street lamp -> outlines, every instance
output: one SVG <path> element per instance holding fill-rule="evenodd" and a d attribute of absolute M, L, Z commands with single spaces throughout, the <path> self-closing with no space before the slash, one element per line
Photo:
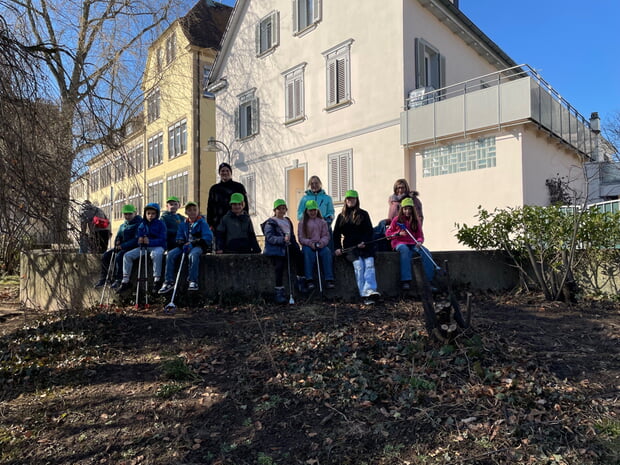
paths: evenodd
<path fill-rule="evenodd" d="M 223 142 L 218 140 L 216 140 L 212 135 L 208 140 L 207 146 L 206 146 L 205 150 L 211 152 L 219 152 L 223 150 L 218 144 L 221 144 L 224 148 L 227 154 L 227 162 L 230 166 L 230 151 L 229 147 Z"/>

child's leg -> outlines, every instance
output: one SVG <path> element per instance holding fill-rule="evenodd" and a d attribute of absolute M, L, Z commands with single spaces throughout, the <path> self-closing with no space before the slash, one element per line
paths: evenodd
<path fill-rule="evenodd" d="M 162 264 L 164 251 L 163 247 L 150 247 L 149 250 L 151 259 L 153 263 L 153 277 L 155 281 L 160 281 L 162 274 Z"/>
<path fill-rule="evenodd" d="M 369 296 L 371 292 L 375 292 L 377 288 L 376 278 L 375 274 L 374 257 L 367 257 L 360 260 L 363 262 L 363 283 L 362 296 Z"/>
<path fill-rule="evenodd" d="M 423 268 L 425 272 L 427 279 L 428 277 L 429 282 L 433 280 L 435 273 L 435 269 L 430 252 L 422 246 L 418 246 L 423 250 L 418 251 L 414 249 L 415 251 L 414 253 L 421 256 Z"/>
<path fill-rule="evenodd" d="M 125 253 L 125 251 L 120 250 L 122 251 L 117 251 L 116 259 L 115 260 L 114 279 L 119 281 L 122 280 L 123 267 L 123 260 Z"/>
<path fill-rule="evenodd" d="M 192 248 L 188 255 L 189 263 L 189 274 L 188 278 L 190 282 L 194 282 L 197 283 L 198 281 L 200 265 L 200 258 L 203 252 L 202 247 L 192 247 Z"/>
<path fill-rule="evenodd" d="M 129 281 L 133 264 L 136 258 L 138 258 L 140 254 L 140 249 L 139 247 L 126 252 L 123 257 L 123 272 L 122 283 L 128 283 Z"/>
<path fill-rule="evenodd" d="M 115 249 L 109 249 L 102 255 L 101 266 L 100 280 L 106 280 L 107 277 L 109 272 L 109 268 L 111 264 L 112 254 L 113 256 L 114 250 Z"/>
<path fill-rule="evenodd" d="M 412 275 L 411 260 L 413 255 L 412 250 L 413 247 L 406 244 L 399 244 L 396 249 L 400 256 L 400 277 L 401 281 L 412 281 Z"/>
<path fill-rule="evenodd" d="M 362 257 L 357 257 L 352 263 L 354 271 L 356 282 L 360 296 L 364 296 L 363 290 L 364 288 L 364 263 Z"/>
<path fill-rule="evenodd" d="M 174 283 L 176 275 L 175 275 L 177 264 L 182 253 L 182 249 L 177 247 L 169 251 L 167 256 L 166 263 L 166 268 L 165 281 L 168 283 Z"/>
<path fill-rule="evenodd" d="M 332 257 L 332 253 L 328 246 L 323 248 L 319 250 L 319 255 L 321 262 L 322 270 L 322 274 L 324 274 L 324 279 L 327 281 L 334 281 L 333 268 Z"/>

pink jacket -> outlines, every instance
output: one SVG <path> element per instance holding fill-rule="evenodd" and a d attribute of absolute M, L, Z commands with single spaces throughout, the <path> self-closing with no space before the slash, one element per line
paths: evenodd
<path fill-rule="evenodd" d="M 327 224 L 325 220 L 318 217 L 314 219 L 308 218 L 308 235 L 304 235 L 304 219 L 298 225 L 298 236 L 300 244 L 308 246 L 312 246 L 313 244 L 320 243 L 321 247 L 325 247 L 329 242 L 329 233 Z"/>
<path fill-rule="evenodd" d="M 398 236 L 394 237 L 391 241 L 392 248 L 394 249 L 400 244 L 416 245 L 416 242 L 407 234 L 403 236 Z M 405 224 L 410 233 L 414 236 L 417 241 L 421 244 L 424 242 L 424 237 L 421 224 L 419 224 L 416 233 L 411 228 L 410 221 L 405 221 Z M 386 236 L 392 235 L 400 232 L 401 230 L 400 226 L 397 225 L 398 221 L 398 217 L 395 217 L 386 231 Z"/>

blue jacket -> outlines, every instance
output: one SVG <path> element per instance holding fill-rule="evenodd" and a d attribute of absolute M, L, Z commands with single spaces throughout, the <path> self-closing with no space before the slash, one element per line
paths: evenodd
<path fill-rule="evenodd" d="M 263 252 L 264 255 L 271 256 L 286 256 L 286 247 L 284 237 L 284 233 L 275 219 L 271 217 L 261 224 L 261 228 L 265 236 L 265 246 Z M 299 250 L 299 245 L 295 237 L 293 224 L 289 218 L 285 218 L 290 224 L 290 247 L 293 247 Z"/>
<path fill-rule="evenodd" d="M 159 247 L 166 248 L 167 236 L 167 232 L 165 224 L 159 217 L 160 212 L 158 203 L 149 203 L 144 210 L 144 217 L 138 227 L 137 238 L 148 236 L 149 242 L 148 247 Z M 156 209 L 157 214 L 154 220 L 150 221 L 146 218 L 146 209 Z"/>
<path fill-rule="evenodd" d="M 297 215 L 299 221 L 302 220 L 306 202 L 310 200 L 315 200 L 319 206 L 319 210 L 323 218 L 330 225 L 334 218 L 335 213 L 332 198 L 322 189 L 316 193 L 311 190 L 306 190 L 305 194 L 300 201 L 298 208 Z"/>
<path fill-rule="evenodd" d="M 135 248 L 138 246 L 138 227 L 142 221 L 142 217 L 140 215 L 136 215 L 131 221 L 126 221 L 120 226 L 114 241 L 115 246 L 119 245 L 124 252 Z"/>
<path fill-rule="evenodd" d="M 195 222 L 191 223 L 188 217 L 184 222 L 180 224 L 177 231 L 176 242 L 179 247 L 182 247 L 189 242 L 192 248 L 195 247 L 201 247 L 205 253 L 212 244 L 213 235 L 209 226 L 202 216 L 199 216 Z"/>

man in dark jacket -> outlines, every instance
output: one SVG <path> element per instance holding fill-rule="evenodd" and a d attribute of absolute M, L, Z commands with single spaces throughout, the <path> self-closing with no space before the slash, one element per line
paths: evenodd
<path fill-rule="evenodd" d="M 122 212 L 126 221 L 120 226 L 114 241 L 114 248 L 110 249 L 103 254 L 102 259 L 100 278 L 98 282 L 95 284 L 95 288 L 103 287 L 109 274 L 109 268 L 111 264 L 113 254 L 116 253 L 114 260 L 114 269 L 111 277 L 114 281 L 111 287 L 116 288 L 120 285 L 122 274 L 122 265 L 124 253 L 137 247 L 138 243 L 137 229 L 142 220 L 142 216 L 136 214 L 136 206 L 129 204 L 122 207 Z"/>
<path fill-rule="evenodd" d="M 230 209 L 230 201 L 232 194 L 237 193 L 242 194 L 244 201 L 244 211 L 249 214 L 247 194 L 245 187 L 240 183 L 232 180 L 232 167 L 227 163 L 221 163 L 218 169 L 220 177 L 220 182 L 212 186 L 209 191 L 207 210 L 207 222 L 213 231 L 216 231 L 222 219 Z"/>

